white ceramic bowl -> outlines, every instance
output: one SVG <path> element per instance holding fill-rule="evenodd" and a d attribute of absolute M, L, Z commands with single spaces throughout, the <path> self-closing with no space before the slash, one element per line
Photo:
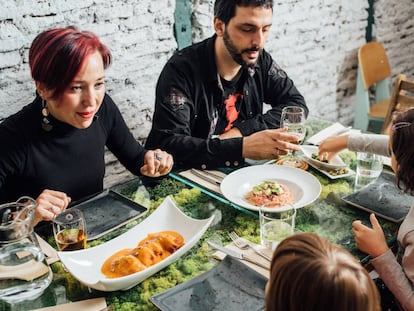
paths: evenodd
<path fill-rule="evenodd" d="M 329 163 L 323 162 L 316 159 L 312 158 L 312 154 L 318 154 L 318 148 L 317 146 L 309 145 L 304 145 L 300 147 L 302 151 L 307 160 L 318 167 L 327 170 L 336 170 L 347 167 L 347 164 L 343 162 L 343 160 L 337 155 L 331 159 Z"/>

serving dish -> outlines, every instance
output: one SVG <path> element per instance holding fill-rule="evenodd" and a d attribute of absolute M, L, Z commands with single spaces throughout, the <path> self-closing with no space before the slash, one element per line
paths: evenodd
<path fill-rule="evenodd" d="M 107 291 L 126 290 L 138 284 L 147 278 L 175 261 L 194 246 L 208 228 L 215 216 L 202 220 L 194 219 L 184 214 L 174 203 L 168 196 L 161 205 L 150 215 L 139 224 L 123 234 L 101 245 L 83 250 L 67 252 L 58 252 L 59 258 L 69 272 L 77 279 L 84 284 L 92 288 L 103 291 Z M 171 255 L 158 263 L 139 272 L 119 278 L 106 278 L 101 272 L 101 267 L 105 260 L 119 250 L 126 248 L 134 248 L 148 233 L 170 230 L 180 233 L 184 238 L 185 244 L 179 249 Z"/>
<path fill-rule="evenodd" d="M 286 185 L 291 191 L 295 200 L 292 205 L 277 207 L 279 211 L 291 209 L 292 207 L 299 208 L 310 204 L 318 198 L 321 192 L 321 185 L 317 178 L 304 170 L 287 166 L 269 165 L 257 165 L 239 169 L 226 176 L 221 183 L 220 188 L 221 192 L 225 198 L 234 203 L 247 209 L 255 211 L 259 211 L 259 207 L 251 204 L 245 199 L 246 193 L 250 191 L 254 186 L 259 184 L 266 180 L 273 181 Z"/>
<path fill-rule="evenodd" d="M 88 241 L 96 239 L 122 226 L 128 222 L 133 220 L 146 214 L 147 208 L 111 190 L 104 190 L 104 191 L 80 203 L 72 206 L 82 211 L 85 219 L 87 235 L 87 239 Z"/>
<path fill-rule="evenodd" d="M 350 176 L 355 175 L 355 171 L 352 170 L 348 167 L 337 170 L 327 170 L 323 169 L 312 163 L 306 158 L 304 158 L 305 163 L 306 162 L 312 167 L 318 171 L 322 174 L 326 176 L 331 179 L 337 179 L 346 177 Z M 341 173 L 341 170 L 346 170 L 346 173 Z"/>
<path fill-rule="evenodd" d="M 347 167 L 347 164 L 343 162 L 343 160 L 337 155 L 330 160 L 329 163 L 323 162 L 316 159 L 312 158 L 312 154 L 318 154 L 318 148 L 317 146 L 307 145 L 303 145 L 302 147 L 301 145 L 301 150 L 308 163 L 310 163 L 318 167 L 319 168 L 326 170 L 336 170 Z"/>
<path fill-rule="evenodd" d="M 383 171 L 377 179 L 361 189 L 353 193 L 342 198 L 342 200 L 349 204 L 366 211 L 375 213 L 378 216 L 393 222 L 401 222 L 405 217 L 409 211 L 411 206 L 414 202 L 414 197 L 404 192 L 396 186 L 394 174 L 385 172 Z"/>
<path fill-rule="evenodd" d="M 189 281 L 185 282 L 157 295 L 151 297 L 151 300 L 160 310 L 167 311 L 220 310 L 264 310 L 265 289 L 267 278 L 239 261 L 227 255 L 219 265 Z"/>

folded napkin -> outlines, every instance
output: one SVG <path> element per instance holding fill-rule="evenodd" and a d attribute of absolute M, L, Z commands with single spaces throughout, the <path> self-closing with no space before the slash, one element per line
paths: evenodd
<path fill-rule="evenodd" d="M 79 301 L 55 306 L 37 309 L 33 310 L 34 311 L 71 311 L 75 310 L 90 311 L 99 311 L 104 310 L 107 306 L 105 298 L 100 297 L 102 298 L 97 298 Z"/>
<path fill-rule="evenodd" d="M 332 136 L 341 135 L 352 133 L 360 133 L 360 130 L 354 129 L 352 129 L 341 124 L 337 122 L 326 128 L 315 134 L 307 139 L 307 143 L 315 145 L 319 145 L 320 144 L 326 139 Z"/>
<path fill-rule="evenodd" d="M 244 250 L 240 250 L 234 243 L 230 243 L 224 247 L 234 250 L 234 251 L 246 253 L 261 262 L 266 261 L 264 258 L 257 254 L 254 250 L 250 249 Z M 270 274 L 269 275 L 270 271 L 252 263 L 244 260 L 241 260 L 242 263 L 248 266 L 259 273 L 267 278 L 269 278 Z M 223 260 L 226 256 L 227 255 L 220 251 L 215 251 L 217 252 L 213 253 L 213 257 L 219 260 Z M 263 251 L 267 251 L 269 252 L 271 251 L 263 248 Z M 258 247 L 263 247 L 260 245 L 255 245 Z M 252 245 L 254 245 L 253 242 Z"/>
<path fill-rule="evenodd" d="M 46 256 L 46 260 L 49 265 L 55 262 L 60 260 L 55 249 L 42 238 L 38 235 L 36 233 L 36 237 L 38 241 L 39 245 L 41 249 L 45 255 Z"/>
<path fill-rule="evenodd" d="M 201 170 L 197 170 L 197 172 L 199 172 L 208 179 L 211 179 L 212 181 L 216 181 L 217 183 L 210 182 L 198 176 L 193 173 L 193 170 L 189 169 L 190 170 L 183 171 L 178 174 L 193 182 L 203 187 L 216 193 L 221 195 L 220 186 L 219 184 L 226 175 L 226 174 L 220 171 L 216 170 L 206 170 L 205 172 Z M 209 172 L 221 177 L 222 178 L 217 178 L 212 176 L 208 174 Z"/>

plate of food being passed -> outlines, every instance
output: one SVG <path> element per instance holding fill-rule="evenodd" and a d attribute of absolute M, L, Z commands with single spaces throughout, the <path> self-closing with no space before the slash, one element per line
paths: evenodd
<path fill-rule="evenodd" d="M 239 169 L 231 173 L 224 178 L 220 186 L 220 190 L 224 197 L 233 203 L 250 210 L 259 211 L 260 207 L 264 205 L 270 209 L 276 208 L 280 211 L 302 207 L 310 204 L 318 198 L 321 192 L 321 185 L 317 178 L 304 170 L 287 166 L 265 165 L 257 165 Z"/>
<path fill-rule="evenodd" d="M 302 147 L 301 145 L 301 150 L 303 153 L 306 159 L 307 160 L 312 164 L 324 170 L 339 170 L 347 167 L 347 164 L 343 162 L 343 160 L 337 155 L 330 160 L 328 161 L 319 159 L 318 152 L 318 146 L 307 145 L 303 145 Z"/>

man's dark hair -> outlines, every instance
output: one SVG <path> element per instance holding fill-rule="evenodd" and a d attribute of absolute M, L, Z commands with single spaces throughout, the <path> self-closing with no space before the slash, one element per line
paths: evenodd
<path fill-rule="evenodd" d="M 221 20 L 226 24 L 232 19 L 235 15 L 236 6 L 245 7 L 257 7 L 262 6 L 273 9 L 273 0 L 216 0 L 214 6 L 214 16 Z"/>

